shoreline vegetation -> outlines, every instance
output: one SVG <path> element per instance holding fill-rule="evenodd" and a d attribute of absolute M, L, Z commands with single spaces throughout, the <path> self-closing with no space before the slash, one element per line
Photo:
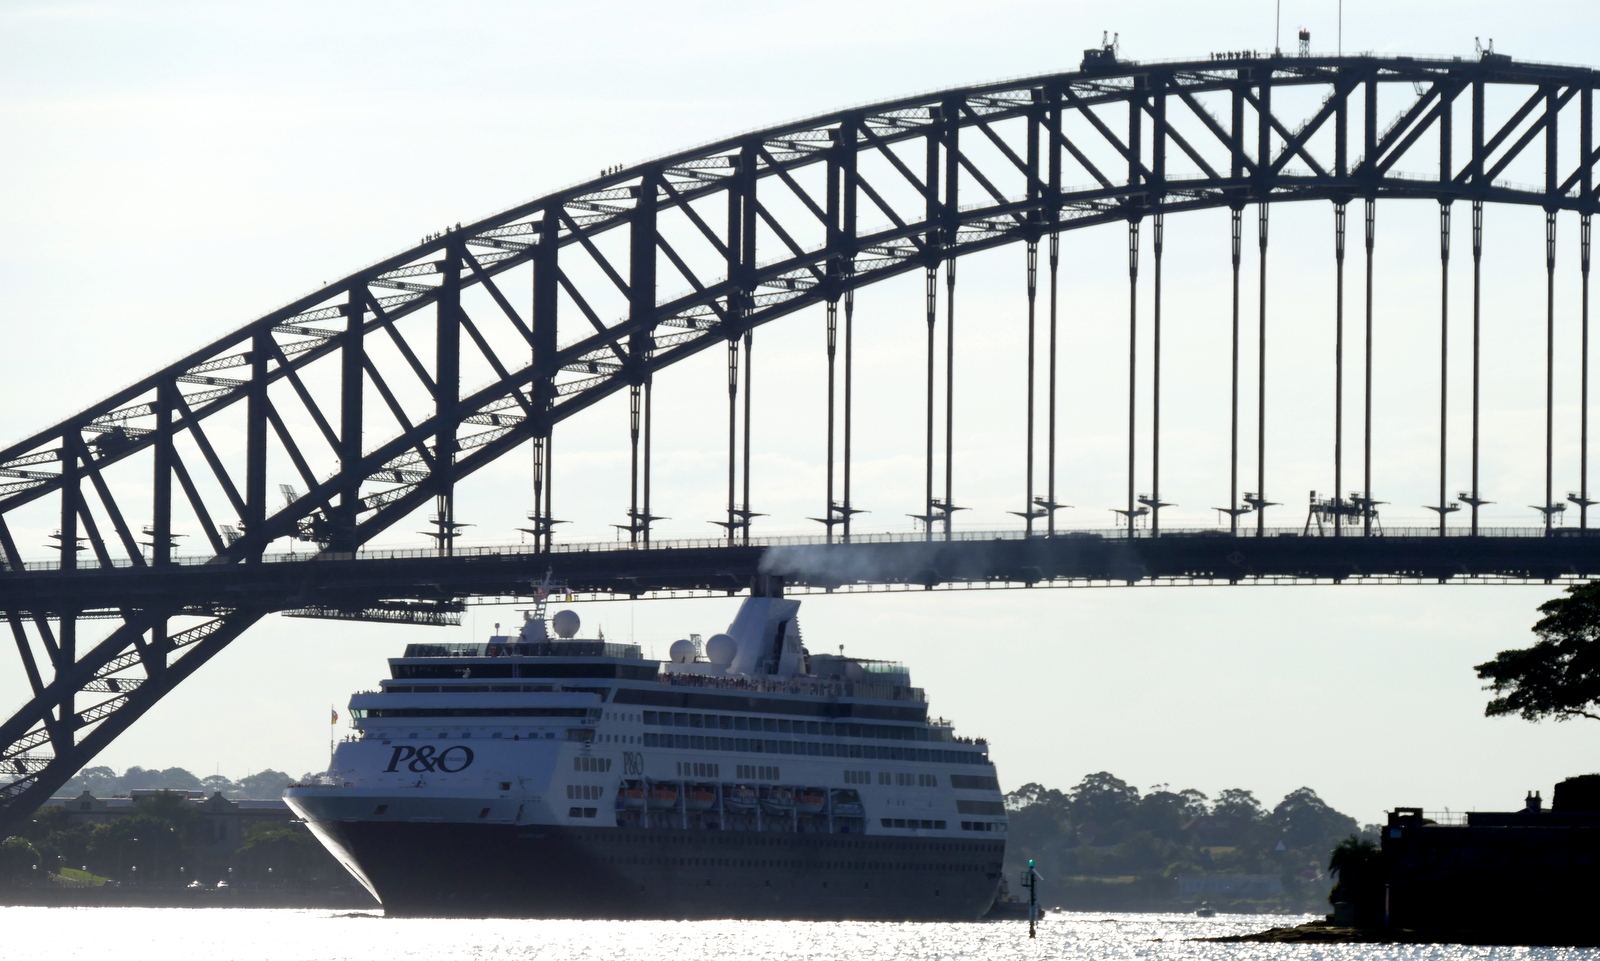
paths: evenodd
<path fill-rule="evenodd" d="M 283 772 L 268 769 L 235 781 L 219 776 L 200 778 L 178 767 L 161 771 L 131 767 L 120 776 L 107 767 L 85 769 L 65 785 L 57 800 L 41 807 L 9 837 L 0 840 L 0 903 L 5 905 L 361 908 L 377 904 L 283 804 L 282 792 L 295 779 Z"/>
<path fill-rule="evenodd" d="M 1352 836 L 1375 841 L 1380 831 L 1332 808 L 1309 787 L 1298 788 L 1269 809 L 1249 789 L 1223 789 L 1214 799 L 1199 791 L 1156 784 L 1144 792 L 1109 773 L 1095 772 L 1065 791 L 1030 782 L 1006 795 L 1009 824 L 1004 876 L 1015 882 L 1032 859 L 1040 875 L 1039 903 L 1055 910 L 1166 912 L 1194 910 L 1203 903 L 1220 914 L 1323 914 L 1334 882 L 1329 871 L 1331 852 Z"/>

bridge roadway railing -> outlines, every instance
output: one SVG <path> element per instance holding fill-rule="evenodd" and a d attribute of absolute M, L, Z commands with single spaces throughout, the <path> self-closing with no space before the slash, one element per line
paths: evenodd
<path fill-rule="evenodd" d="M 262 555 L 259 562 L 272 563 L 719 549 L 1075 539 L 1123 541 L 1130 539 L 1127 529 L 1064 529 L 1050 536 L 1020 530 L 958 530 L 930 535 L 922 532 L 853 533 L 847 540 L 839 535 L 795 535 L 752 536 L 731 546 L 725 537 L 655 539 L 650 541 L 574 541 L 552 543 L 547 549 L 526 543 L 458 546 L 443 556 L 437 547 L 365 548 L 354 552 L 282 551 Z M 1438 538 L 1438 537 L 1483 539 L 1600 536 L 1600 529 L 1565 528 L 1548 533 L 1542 527 L 1481 527 L 1476 535 L 1467 528 L 1447 528 L 1442 535 L 1437 527 L 1390 527 L 1367 535 L 1348 530 L 1339 538 L 1330 532 L 1306 533 L 1302 528 L 1268 528 L 1259 536 L 1254 529 L 1237 534 L 1237 539 L 1267 538 L 1341 539 L 1367 537 L 1376 539 Z M 1157 536 L 1147 529 L 1136 529 L 1131 535 L 1136 541 L 1231 536 L 1227 528 L 1165 528 Z M 130 569 L 141 566 L 126 558 L 113 558 L 104 566 L 93 557 L 78 558 L 75 569 L 78 572 Z M 0 576 L 9 571 L 60 571 L 60 560 L 28 560 L 14 567 L 0 559 Z M 173 555 L 169 563 L 174 566 L 196 567 L 239 560 L 223 560 L 212 554 Z"/>
<path fill-rule="evenodd" d="M 192 614 L 237 610 L 357 611 L 382 602 L 510 602 L 532 595 L 548 576 L 578 595 L 626 597 L 679 593 L 731 594 L 748 590 L 831 591 L 1134 584 L 1547 582 L 1600 576 L 1600 539 L 1581 529 L 1489 528 L 1472 537 L 1466 529 L 1390 528 L 1381 534 L 1308 535 L 1298 528 L 1234 535 L 1219 529 L 1167 530 L 1156 538 L 1141 530 L 1078 530 L 1028 538 L 1020 531 L 957 531 L 948 536 L 905 532 L 855 535 L 848 544 L 818 536 L 767 537 L 729 546 L 725 539 L 689 539 L 649 542 L 573 542 L 537 552 L 526 545 L 463 547 L 446 556 L 436 550 L 392 549 L 267 555 L 261 563 L 218 562 L 198 557 L 163 566 L 60 569 L 46 564 L 0 574 L 0 610 L 17 615 L 91 614 L 170 607 Z"/>

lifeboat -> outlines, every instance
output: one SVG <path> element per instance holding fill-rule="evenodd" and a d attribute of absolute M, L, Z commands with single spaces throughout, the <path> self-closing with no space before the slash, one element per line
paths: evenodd
<path fill-rule="evenodd" d="M 754 788 L 744 785 L 724 785 L 723 792 L 723 804 L 729 812 L 741 814 L 755 813 L 759 803 L 759 796 Z"/>
<path fill-rule="evenodd" d="M 711 809 L 715 805 L 716 797 L 714 789 L 707 785 L 701 784 L 688 784 L 685 791 L 685 804 L 687 809 L 691 811 L 702 811 Z"/>
<path fill-rule="evenodd" d="M 826 806 L 826 793 L 821 789 L 807 788 L 800 791 L 795 803 L 795 810 L 801 814 L 821 814 Z"/>
<path fill-rule="evenodd" d="M 669 810 L 676 808 L 678 797 L 678 791 L 675 784 L 668 782 L 658 782 L 650 785 L 647 791 L 648 807 L 654 810 Z"/>
<path fill-rule="evenodd" d="M 638 781 L 623 781 L 619 787 L 618 796 L 622 807 L 626 809 L 642 809 L 646 807 L 646 792 Z"/>
<path fill-rule="evenodd" d="M 833 808 L 834 817 L 864 817 L 864 807 L 860 800 L 859 792 L 851 789 L 837 789 L 832 792 Z"/>
<path fill-rule="evenodd" d="M 761 803 L 763 810 L 772 815 L 785 816 L 793 814 L 796 808 L 794 791 L 787 787 L 770 787 L 765 790 Z"/>

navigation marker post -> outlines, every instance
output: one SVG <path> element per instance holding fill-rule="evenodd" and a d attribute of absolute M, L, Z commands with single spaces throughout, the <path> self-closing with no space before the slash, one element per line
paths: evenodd
<path fill-rule="evenodd" d="M 1029 939 L 1036 939 L 1036 924 L 1038 916 L 1038 910 L 1036 892 L 1036 881 L 1040 878 L 1035 868 L 1035 861 L 1031 858 L 1028 862 L 1028 869 L 1021 884 L 1029 890 Z"/>
<path fill-rule="evenodd" d="M 335 778 L 335 767 L 334 756 L 337 736 L 336 731 L 339 718 L 339 714 L 334 706 L 330 704 L 330 712 L 331 716 L 330 727 L 330 762 L 328 770 L 328 775 L 330 779 Z"/>

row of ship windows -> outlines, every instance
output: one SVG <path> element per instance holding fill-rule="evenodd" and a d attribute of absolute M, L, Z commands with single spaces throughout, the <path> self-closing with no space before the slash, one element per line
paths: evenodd
<path fill-rule="evenodd" d="M 782 740 L 736 738 L 700 735 L 645 733 L 643 746 L 699 750 L 712 750 L 869 759 L 988 765 L 988 758 L 976 752 L 938 749 Z"/>
<path fill-rule="evenodd" d="M 920 787 L 939 787 L 938 774 L 878 771 L 876 775 L 876 783 L 881 786 Z M 735 777 L 742 780 L 781 780 L 780 766 L 739 764 L 735 766 Z M 675 774 L 679 776 L 720 778 L 720 764 L 707 762 L 681 762 L 676 762 Z M 997 778 L 956 774 L 949 777 L 951 787 L 962 789 L 999 790 Z M 608 773 L 614 761 L 610 758 L 576 755 L 573 759 L 574 771 Z M 874 780 L 872 771 L 847 770 L 843 772 L 845 784 L 872 784 Z"/>
<path fill-rule="evenodd" d="M 352 708 L 350 712 L 352 719 L 388 719 L 442 717 L 553 717 L 590 718 L 598 720 L 601 712 L 586 708 L 558 707 L 463 707 L 457 706 L 440 708 L 426 707 L 388 707 Z"/>
<path fill-rule="evenodd" d="M 627 833 L 611 840 L 630 846 L 641 844 L 714 845 L 809 847 L 838 848 L 864 850 L 908 850 L 941 851 L 974 853 L 988 851 L 999 852 L 1003 847 L 1003 842 L 988 842 L 968 843 L 948 841 L 933 843 L 895 840 L 814 838 L 786 833 L 769 838 L 756 834 L 724 833 L 720 832 L 704 834 L 668 832 L 644 834 Z"/>
<path fill-rule="evenodd" d="M 552 731 L 534 732 L 517 732 L 512 735 L 512 740 L 523 740 L 552 739 L 556 738 L 556 733 Z M 567 740 L 588 740 L 592 732 L 580 729 L 568 729 Z M 434 737 L 447 740 L 450 736 L 448 732 L 440 731 Z M 421 732 L 412 732 L 408 734 L 408 739 L 417 739 L 423 736 Z M 459 734 L 459 738 L 468 739 L 473 737 L 472 732 L 468 731 Z M 503 732 L 493 732 L 490 737 L 496 739 L 503 738 Z M 390 740 L 385 739 L 382 743 L 389 744 Z"/>
<path fill-rule="evenodd" d="M 876 783 L 883 786 L 895 786 L 938 787 L 938 775 L 878 771 Z M 846 770 L 844 774 L 845 784 L 873 784 L 872 771 Z"/>
<path fill-rule="evenodd" d="M 888 829 L 921 829 L 944 830 L 947 822 L 940 820 L 927 820 L 891 818 L 881 818 L 881 826 Z M 1006 832 L 1007 826 L 1005 822 L 964 821 L 960 822 L 961 830 L 985 832 Z"/>
<path fill-rule="evenodd" d="M 949 732 L 922 727 L 794 720 L 783 718 L 643 711 L 643 723 L 647 726 L 701 728 L 711 729 L 895 740 L 944 741 L 950 739 Z"/>
<path fill-rule="evenodd" d="M 676 762 L 676 774 L 681 777 L 705 777 L 716 778 L 720 777 L 720 765 L 712 763 L 684 762 Z M 742 770 L 749 766 L 741 765 L 738 767 Z M 746 775 L 742 773 L 737 777 L 745 777 Z"/>
<path fill-rule="evenodd" d="M 615 856 L 602 859 L 607 863 L 644 866 L 769 868 L 794 871 L 811 869 L 851 871 L 869 870 L 928 871 L 951 873 L 984 872 L 990 870 L 990 865 L 905 862 L 849 861 L 812 863 L 804 861 L 780 859 L 673 858 L 668 857 Z"/>

